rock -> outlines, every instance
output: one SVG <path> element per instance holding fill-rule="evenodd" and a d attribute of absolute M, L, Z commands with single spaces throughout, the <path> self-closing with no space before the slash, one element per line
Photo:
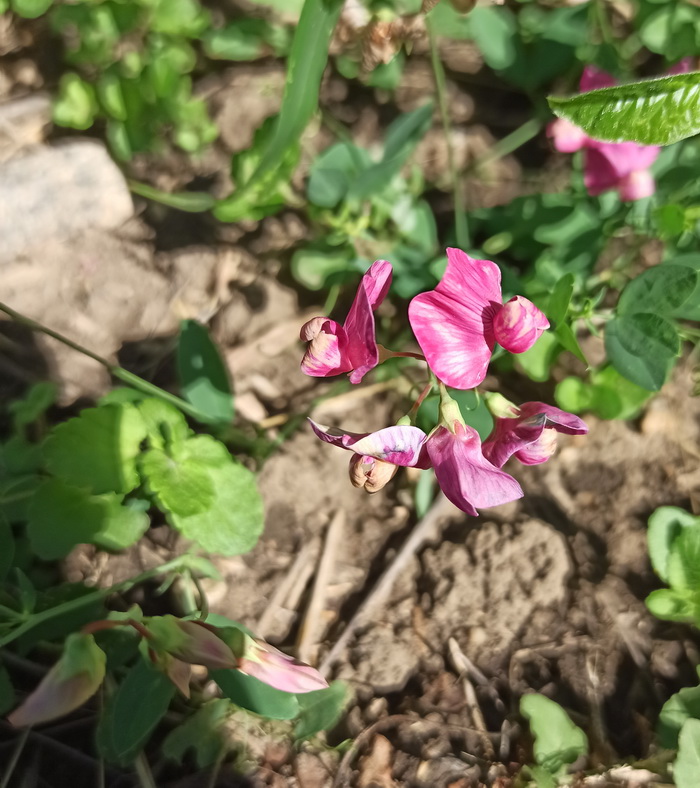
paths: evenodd
<path fill-rule="evenodd" d="M 0 166 L 0 202 L 3 206 L 2 229 L 3 243 L 0 249 L 0 264 L 6 263 L 47 240 L 63 240 L 89 229 L 109 229 L 118 227 L 132 215 L 133 207 L 129 191 L 122 173 L 100 143 L 86 140 L 76 140 L 52 147 L 36 147 Z"/>

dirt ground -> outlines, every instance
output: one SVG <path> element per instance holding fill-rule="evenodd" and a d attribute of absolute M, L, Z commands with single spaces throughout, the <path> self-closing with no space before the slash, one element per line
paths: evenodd
<path fill-rule="evenodd" d="M 525 499 L 471 518 L 440 502 L 435 535 L 407 561 L 389 597 L 357 631 L 328 675 L 348 681 L 355 697 L 325 747 L 312 743 L 296 751 L 275 725 L 245 728 L 247 776 L 224 770 L 217 785 L 322 788 L 353 785 L 359 788 L 504 786 L 529 755 L 530 743 L 516 716 L 520 695 L 532 689 L 559 701 L 587 731 L 592 747 L 591 765 L 607 765 L 647 756 L 658 709 L 671 693 L 694 680 L 700 642 L 688 628 L 652 619 L 642 600 L 658 585 L 646 555 L 646 520 L 657 505 L 700 506 L 700 401 L 691 399 L 690 369 L 685 363 L 637 422 L 611 423 L 589 418 L 589 436 L 561 439 L 558 455 L 545 466 L 508 468 L 524 487 Z M 312 406 L 334 384 L 301 375 L 298 327 L 322 307 L 289 285 L 289 252 L 309 231 L 297 213 L 286 212 L 257 224 L 222 227 L 136 200 L 134 217 L 118 229 L 87 231 L 31 249 L 0 268 L 0 300 L 150 379 L 169 385 L 168 364 L 179 319 L 193 317 L 209 323 L 227 358 L 236 392 L 238 414 L 275 438 L 296 415 L 308 412 L 317 421 L 363 431 L 384 426 L 401 414 L 402 395 L 390 381 L 341 391 Z M 213 559 L 224 579 L 204 582 L 212 610 L 239 620 L 282 648 L 301 646 L 305 659 L 319 664 L 416 525 L 412 500 L 416 478 L 402 472 L 383 492 L 371 497 L 349 486 L 346 454 L 320 443 L 302 422 L 263 464 L 259 480 L 267 511 L 265 534 L 251 555 Z M 225 131 L 217 148 L 193 168 L 176 159 L 157 166 L 147 158 L 135 164 L 134 172 L 163 189 L 179 189 L 196 176 L 213 176 L 224 189 L 228 155 L 249 145 L 255 127 L 277 107 L 283 79 L 281 68 L 267 63 L 222 71 L 200 86 Z M 4 323 L 0 325 L 0 397 L 7 401 L 35 379 L 56 379 L 65 406 L 98 397 L 110 384 L 103 368 L 50 340 L 19 333 Z M 183 547 L 162 529 L 122 557 L 79 548 L 66 563 L 66 578 L 107 585 L 165 560 Z M 458 153 L 466 161 L 492 144 L 491 131 L 472 122 L 473 98 L 462 82 L 452 84 Z M 325 101 L 363 142 L 379 132 L 380 111 L 348 101 L 343 80 L 325 86 Z M 517 194 L 522 165 L 513 157 L 504 157 L 484 190 L 469 189 L 470 204 L 505 202 Z M 46 77 L 15 56 L 3 67 L 2 98 L 41 88 Z M 416 156 L 433 182 L 446 157 L 440 134 L 431 132 Z M 397 105 L 405 110 L 426 87 L 419 64 L 408 72 Z M 322 556 L 331 567 L 319 612 L 307 612 Z M 169 772 L 162 778 L 175 787 L 205 785 L 202 774 L 180 779 Z M 524 388 L 528 399 L 551 398 L 517 377 L 508 385 Z M 309 137 L 306 154 L 330 142 L 325 131 Z M 231 739 L 241 741 L 243 722 L 233 721 Z M 329 524 L 340 511 L 344 518 L 330 539 Z M 350 749 L 334 747 L 347 739 L 355 741 Z M 477 67 L 468 57 L 462 66 L 466 72 Z"/>

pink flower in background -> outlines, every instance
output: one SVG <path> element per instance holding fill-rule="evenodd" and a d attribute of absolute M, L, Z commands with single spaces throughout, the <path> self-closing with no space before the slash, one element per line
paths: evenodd
<path fill-rule="evenodd" d="M 319 438 L 332 444 L 355 452 L 351 465 L 359 454 L 364 459 L 372 457 L 385 463 L 423 468 L 433 467 L 439 485 L 448 499 L 464 512 L 473 516 L 478 515 L 477 507 L 486 508 L 514 500 L 523 496 L 521 488 L 513 478 L 490 463 L 482 454 L 481 442 L 475 429 L 454 420 L 452 430 L 441 424 L 428 436 L 419 428 L 408 426 L 393 426 L 374 433 L 360 434 L 325 428 L 311 422 L 313 430 Z"/>
<path fill-rule="evenodd" d="M 301 366 L 302 371 L 309 376 L 326 377 L 350 372 L 351 383 L 359 383 L 365 374 L 379 363 L 379 352 L 375 337 L 374 310 L 384 301 L 391 283 L 392 271 L 391 263 L 379 259 L 365 272 L 347 317 L 343 325 L 325 317 L 315 317 L 302 326 L 300 336 L 308 344 Z"/>
<path fill-rule="evenodd" d="M 587 424 L 576 416 L 541 402 L 527 402 L 520 407 L 510 406 L 508 415 L 494 417 L 494 430 L 484 443 L 482 448 L 485 458 L 497 468 L 501 468 L 512 455 L 523 464 L 528 465 L 540 464 L 548 460 L 555 451 L 557 433 L 580 435 L 588 432 Z"/>
<path fill-rule="evenodd" d="M 552 138 L 555 149 L 569 154 L 584 149 L 584 182 L 589 195 L 596 196 L 606 191 L 617 190 L 624 201 L 634 201 L 650 196 L 655 193 L 655 181 L 649 170 L 659 154 L 660 148 L 656 146 L 645 146 L 632 142 L 607 142 L 593 139 L 582 130 L 563 118 L 558 118 L 548 126 L 548 135 Z M 580 92 L 614 86 L 617 82 L 612 76 L 591 66 L 586 66 L 580 82 Z M 686 65 L 681 61 L 673 73 L 681 73 Z"/>
<path fill-rule="evenodd" d="M 451 387 L 459 389 L 471 389 L 483 382 L 496 341 L 510 352 L 519 353 L 529 349 L 549 324 L 545 315 L 531 302 L 521 296 L 516 296 L 504 305 L 502 299 L 500 269 L 491 261 L 474 259 L 459 249 L 447 248 L 448 265 L 442 280 L 434 290 L 416 295 L 409 305 L 409 320 L 429 365 L 438 378 Z"/>

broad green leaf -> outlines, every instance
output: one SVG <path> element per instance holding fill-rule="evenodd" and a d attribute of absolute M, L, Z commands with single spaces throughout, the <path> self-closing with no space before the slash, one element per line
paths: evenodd
<path fill-rule="evenodd" d="M 33 497 L 42 480 L 38 475 L 30 474 L 0 479 L 0 514 L 10 523 L 20 523 L 27 519 L 27 511 Z"/>
<path fill-rule="evenodd" d="M 194 434 L 188 425 L 181 411 L 160 399 L 154 398 L 146 398 L 138 404 L 138 410 L 146 426 L 148 442 L 152 447 L 161 449 L 167 447 L 176 446 L 183 443 Z"/>
<path fill-rule="evenodd" d="M 575 278 L 573 274 L 569 273 L 563 276 L 556 284 L 550 296 L 546 313 L 550 321 L 556 326 L 564 320 L 568 312 L 570 302 L 573 294 Z"/>
<path fill-rule="evenodd" d="M 653 567 L 658 576 L 665 582 L 669 582 L 668 571 L 668 562 L 672 545 L 684 527 L 688 527 L 700 529 L 700 517 L 696 517 L 681 508 L 669 506 L 663 506 L 656 509 L 649 518 L 647 539 L 650 558 Z"/>
<path fill-rule="evenodd" d="M 469 16 L 469 29 L 488 66 L 496 70 L 506 69 L 514 63 L 516 58 L 517 23 L 514 15 L 509 9 L 482 6 L 474 9 Z"/>
<path fill-rule="evenodd" d="M 670 60 L 675 60 L 682 57 L 696 55 L 698 47 L 697 32 L 700 21 L 700 11 L 686 3 L 668 2 L 645 19 L 640 29 L 639 34 L 643 44 L 651 51 L 665 56 Z"/>
<path fill-rule="evenodd" d="M 585 733 L 573 723 L 561 706 L 541 694 L 527 694 L 522 697 L 520 703 L 520 712 L 529 722 L 534 738 L 534 755 L 536 762 L 552 774 L 556 774 L 565 766 L 572 763 L 580 756 L 588 753 L 588 743 Z"/>
<path fill-rule="evenodd" d="M 673 311 L 672 316 L 680 319 L 689 320 L 700 321 L 700 254 L 694 253 L 675 256 L 664 263 L 663 268 L 667 265 L 684 267 L 692 270 L 696 273 L 697 279 L 697 283 L 695 289 L 686 301 Z"/>
<path fill-rule="evenodd" d="M 185 320 L 181 326 L 177 350 L 178 376 L 183 397 L 214 422 L 231 422 L 234 416 L 234 407 L 228 371 L 216 346 L 211 339 L 207 328 L 192 320 Z"/>
<path fill-rule="evenodd" d="M 40 471 L 43 465 L 42 445 L 30 442 L 20 435 L 13 435 L 4 444 L 0 445 L 0 474 L 15 477 Z"/>
<path fill-rule="evenodd" d="M 262 180 L 282 162 L 289 148 L 296 145 L 317 107 L 321 80 L 327 61 L 331 38 L 343 4 L 343 0 L 306 0 L 295 33 L 287 63 L 287 79 L 282 104 L 272 137 L 257 168 L 246 184 L 240 185 L 230 199 L 236 200 Z M 218 218 L 227 222 L 227 200 L 223 200 L 215 212 Z"/>
<path fill-rule="evenodd" d="M 548 97 L 549 105 L 556 115 L 565 118 L 583 129 L 593 138 L 617 142 L 632 141 L 646 145 L 667 145 L 692 136 L 700 132 L 700 72 L 692 72 L 590 91 L 568 98 Z"/>
<path fill-rule="evenodd" d="M 49 382 L 42 382 L 32 385 L 22 400 L 15 401 L 10 404 L 8 409 L 12 413 L 15 430 L 20 431 L 26 426 L 38 420 L 55 402 L 58 390 L 56 384 Z"/>
<path fill-rule="evenodd" d="M 670 697 L 663 706 L 659 714 L 657 726 L 657 732 L 660 746 L 665 749 L 677 749 L 680 730 L 688 718 L 700 719 L 700 687 L 685 687 Z"/>
<path fill-rule="evenodd" d="M 29 506 L 27 532 L 33 549 L 39 557 L 46 560 L 64 557 L 75 545 L 83 543 L 95 544 L 117 550 L 133 544 L 148 528 L 149 520 L 144 511 L 134 507 L 121 506 L 122 496 L 112 493 L 92 496 L 84 490 L 68 484 L 59 479 L 47 479 L 38 488 Z"/>
<path fill-rule="evenodd" d="M 688 719 L 680 730 L 678 754 L 673 767 L 673 779 L 677 788 L 697 788 L 700 771 L 700 720 L 694 719 Z"/>
<path fill-rule="evenodd" d="M 65 73 L 59 83 L 58 95 L 54 102 L 53 111 L 53 121 L 59 125 L 84 130 L 91 127 L 99 110 L 94 88 L 75 73 Z"/>
<path fill-rule="evenodd" d="M 549 381 L 551 369 L 561 351 L 560 343 L 553 332 L 546 331 L 531 348 L 524 352 L 516 355 L 514 359 L 516 366 L 525 372 L 530 379 L 540 382 Z"/>
<path fill-rule="evenodd" d="M 230 699 L 235 705 L 269 719 L 286 720 L 295 718 L 299 713 L 300 707 L 297 695 L 276 689 L 251 676 L 246 675 L 235 670 L 212 670 L 210 674 L 226 698 Z"/>
<path fill-rule="evenodd" d="M 13 11 L 20 16 L 29 19 L 35 19 L 48 11 L 52 4 L 53 0 L 10 0 L 10 4 Z"/>
<path fill-rule="evenodd" d="M 153 731 L 167 710 L 171 699 L 175 692 L 175 687 L 164 673 L 156 669 L 140 657 L 136 664 L 131 668 L 106 705 L 99 723 L 97 733 L 97 742 L 100 753 L 108 762 L 123 766 L 131 764 L 150 737 Z"/>
<path fill-rule="evenodd" d="M 193 37 L 197 36 L 206 29 L 209 23 L 209 14 L 197 0 L 154 0 L 151 4 L 153 9 L 150 20 L 150 25 L 154 31 L 177 37 L 178 36 Z"/>
<path fill-rule="evenodd" d="M 662 316 L 647 312 L 620 315 L 608 322 L 605 329 L 605 347 L 608 358 L 619 373 L 637 385 L 652 391 L 658 391 L 663 385 L 680 351 L 680 340 L 675 326 Z"/>
<path fill-rule="evenodd" d="M 94 493 L 114 492 L 127 493 L 140 484 L 135 462 L 142 441 L 146 436 L 146 427 L 137 409 L 130 403 L 108 405 L 97 408 L 84 409 L 79 416 L 57 426 L 46 442 L 44 449 L 47 469 L 53 474 L 71 484 L 89 489 Z"/>
<path fill-rule="evenodd" d="M 666 565 L 669 585 L 675 590 L 682 591 L 686 590 L 690 592 L 700 591 L 700 527 L 694 525 L 690 527 L 682 527 L 670 547 Z"/>
<path fill-rule="evenodd" d="M 329 277 L 349 270 L 353 254 L 349 247 L 331 248 L 323 249 L 310 247 L 297 250 L 292 256 L 291 269 L 295 280 L 310 290 L 320 290 L 324 288 Z"/>
<path fill-rule="evenodd" d="M 253 548 L 262 532 L 264 519 L 262 499 L 257 487 L 255 476 L 243 466 L 230 462 L 221 466 L 207 466 L 207 471 L 216 494 L 209 509 L 189 516 L 182 516 L 172 511 L 170 517 L 173 525 L 189 539 L 193 540 L 208 552 L 226 555 L 244 554 Z"/>
<path fill-rule="evenodd" d="M 650 612 L 656 617 L 660 619 L 681 622 L 692 622 L 695 616 L 695 606 L 691 598 L 686 594 L 682 594 L 671 589 L 659 589 L 650 593 L 646 598 L 645 603 Z"/>
<path fill-rule="evenodd" d="M 643 272 L 626 286 L 619 300 L 616 311 L 618 315 L 648 312 L 671 317 L 686 303 L 693 293 L 698 283 L 698 273 L 689 267 L 669 264 L 655 266 Z"/>
<path fill-rule="evenodd" d="M 12 709 L 16 702 L 16 695 L 9 675 L 4 665 L 0 662 L 0 715 L 4 715 Z"/>
<path fill-rule="evenodd" d="M 337 722 L 348 700 L 348 687 L 346 683 L 341 681 L 333 681 L 328 688 L 312 692 L 297 695 L 301 711 L 294 729 L 294 735 L 297 740 L 307 739 L 322 731 L 329 729 Z"/>
<path fill-rule="evenodd" d="M 265 19 L 245 18 L 232 21 L 225 27 L 221 29 L 208 31 L 203 40 L 205 52 L 209 58 L 237 61 L 247 61 L 257 59 L 265 54 L 265 39 L 269 32 L 270 25 Z"/>
<path fill-rule="evenodd" d="M 320 207 L 327 208 L 334 208 L 345 196 L 351 180 L 364 166 L 368 166 L 370 162 L 365 152 L 349 143 L 342 142 L 331 146 L 321 153 L 311 165 L 307 187 L 307 195 L 309 200 Z"/>
<path fill-rule="evenodd" d="M 560 323 L 553 332 L 562 347 L 570 352 L 575 356 L 588 368 L 589 364 L 580 346 L 573 328 L 569 323 Z"/>
<path fill-rule="evenodd" d="M 199 769 L 205 769 L 214 763 L 227 745 L 222 729 L 231 711 L 231 703 L 225 699 L 213 699 L 204 704 L 193 714 L 171 731 L 160 746 L 164 757 L 181 765 L 188 750 L 194 749 L 196 762 Z"/>

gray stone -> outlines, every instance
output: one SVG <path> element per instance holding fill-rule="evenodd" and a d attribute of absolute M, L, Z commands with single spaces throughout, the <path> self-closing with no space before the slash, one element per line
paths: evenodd
<path fill-rule="evenodd" d="M 0 264 L 5 263 L 49 240 L 63 240 L 89 229 L 113 229 L 124 223 L 134 213 L 129 191 L 122 173 L 101 144 L 95 141 L 75 140 L 51 147 L 36 147 L 0 166 Z"/>

